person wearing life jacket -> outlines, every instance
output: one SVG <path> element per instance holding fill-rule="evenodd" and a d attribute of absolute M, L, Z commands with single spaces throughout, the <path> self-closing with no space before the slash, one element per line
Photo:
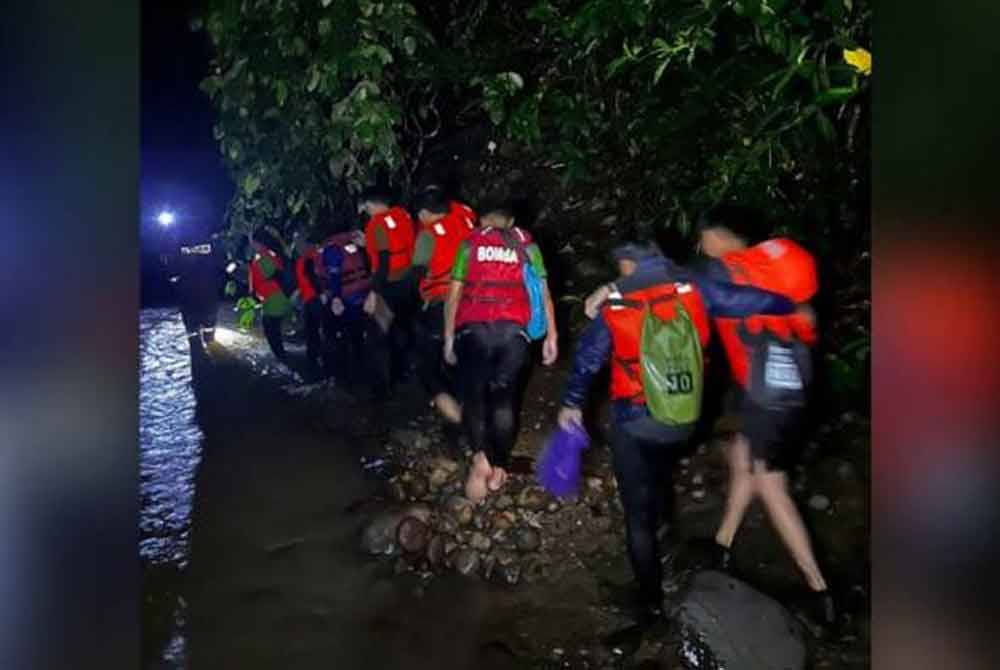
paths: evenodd
<path fill-rule="evenodd" d="M 328 298 L 324 289 L 322 277 L 325 272 L 322 267 L 319 248 L 305 236 L 299 233 L 295 241 L 297 256 L 294 263 L 296 286 L 303 305 L 307 362 L 314 370 L 324 369 L 324 338 L 327 334 L 329 320 L 326 305 Z"/>
<path fill-rule="evenodd" d="M 542 349 L 543 365 L 553 365 L 558 355 L 558 337 L 551 296 L 545 279 L 546 273 L 541 253 L 527 232 L 515 226 L 512 208 L 502 204 L 485 208 L 481 226 L 461 242 L 453 266 L 445 310 L 444 337 L 444 356 L 447 363 L 457 366 L 457 380 L 462 401 L 462 425 L 474 452 L 473 464 L 466 485 L 466 497 L 479 502 L 490 492 L 497 492 L 506 481 L 510 456 L 516 437 L 515 397 L 518 377 L 527 357 L 529 340 L 526 329 L 531 313 L 530 300 L 524 282 L 524 265 L 529 262 L 543 285 L 547 329 Z"/>
<path fill-rule="evenodd" d="M 328 310 L 332 318 L 330 345 L 335 353 L 334 375 L 353 384 L 367 382 L 378 400 L 384 398 L 387 385 L 388 368 L 386 334 L 365 310 L 365 304 L 372 292 L 372 281 L 362 231 L 346 230 L 328 237 L 323 244 L 322 261 L 326 274 L 326 290 L 328 298 Z"/>
<path fill-rule="evenodd" d="M 269 345 L 276 358 L 283 361 L 286 357 L 282 336 L 282 322 L 293 311 L 291 302 L 283 290 L 279 279 L 285 268 L 284 262 L 281 257 L 275 250 L 279 245 L 270 232 L 258 229 L 251 240 L 254 254 L 249 265 L 249 291 L 262 305 L 262 325 Z"/>
<path fill-rule="evenodd" d="M 173 286 L 178 305 L 180 309 L 192 355 L 203 353 L 214 341 L 218 300 L 221 294 L 226 274 L 224 270 L 225 256 L 215 235 L 208 235 L 194 231 L 184 231 L 178 241 L 165 260 L 169 280 Z"/>
<path fill-rule="evenodd" d="M 776 529 L 815 596 L 816 617 L 822 625 L 834 625 L 836 616 L 832 597 L 813 551 L 808 533 L 788 490 L 786 473 L 798 451 L 805 417 L 804 408 L 811 367 L 808 350 L 817 340 L 814 316 L 807 309 L 791 316 L 742 319 L 717 319 L 716 324 L 737 387 L 732 408 L 739 418 L 740 431 L 727 448 L 730 471 L 730 484 L 725 513 L 715 538 L 718 563 L 728 565 L 729 552 L 750 503 L 760 497 Z M 778 238 L 749 246 L 760 226 L 756 211 L 736 205 L 723 205 L 705 214 L 699 222 L 700 248 L 710 260 L 707 266 L 710 276 L 778 292 L 798 303 L 808 303 L 819 289 L 813 257 L 792 240 Z M 767 386 L 792 388 L 801 400 L 791 403 L 768 403 Z M 791 352 L 780 360 L 764 359 L 765 354 Z"/>
<path fill-rule="evenodd" d="M 418 342 L 418 374 L 425 389 L 432 399 L 432 404 L 449 423 L 457 425 L 461 420 L 461 410 L 452 392 L 443 359 L 444 309 L 451 280 L 453 266 L 461 243 L 469 236 L 472 230 L 467 224 L 464 211 L 455 212 L 440 190 L 431 188 L 423 191 L 413 203 L 421 228 L 417 238 L 411 273 L 418 288 L 420 305 L 415 320 Z"/>
<path fill-rule="evenodd" d="M 607 288 L 605 296 L 577 343 L 573 365 L 564 390 L 557 422 L 564 428 L 583 427 L 583 409 L 590 386 L 604 365 L 610 364 L 610 394 L 613 421 L 612 448 L 615 474 L 625 515 L 629 558 L 638 582 L 637 617 L 639 624 L 650 624 L 662 615 L 662 574 L 657 537 L 663 501 L 668 495 L 672 464 L 694 431 L 697 420 L 669 425 L 653 417 L 647 404 L 640 372 L 640 342 L 646 309 L 665 310 L 657 315 L 674 318 L 679 304 L 688 313 L 702 349 L 709 341 L 711 316 L 792 313 L 796 305 L 778 294 L 708 280 L 674 264 L 654 245 L 643 241 L 627 241 L 611 251 L 621 276 Z"/>
<path fill-rule="evenodd" d="M 478 223 L 478 217 L 475 211 L 469 205 L 457 200 L 450 200 L 448 204 L 449 208 L 449 215 L 453 217 L 469 230 L 470 232 L 476 228 Z"/>
<path fill-rule="evenodd" d="M 415 244 L 415 226 L 408 212 L 401 207 L 392 205 L 390 195 L 383 189 L 375 187 L 366 190 L 360 197 L 358 211 L 367 215 L 369 219 L 365 225 L 365 244 L 370 263 L 373 293 L 364 305 L 369 316 L 375 313 L 376 295 L 383 299 L 393 314 L 388 340 L 390 348 L 391 378 L 393 382 L 403 381 L 408 373 L 408 356 L 414 340 L 413 323 L 414 303 L 409 273 Z"/>

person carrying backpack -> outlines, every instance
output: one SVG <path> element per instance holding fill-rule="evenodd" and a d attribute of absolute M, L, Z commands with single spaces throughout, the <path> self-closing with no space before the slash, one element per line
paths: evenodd
<path fill-rule="evenodd" d="M 717 319 L 717 328 L 737 386 L 732 408 L 739 417 L 740 431 L 727 448 L 730 471 L 730 484 L 725 513 L 715 538 L 717 561 L 722 568 L 729 564 L 729 551 L 751 501 L 759 496 L 776 529 L 815 596 L 815 614 L 820 623 L 833 626 L 836 616 L 833 600 L 816 559 L 806 528 L 788 490 L 786 472 L 797 452 L 812 371 L 809 348 L 818 340 L 813 317 L 807 313 L 792 316 L 742 319 Z M 800 303 L 808 303 L 819 289 L 814 260 L 808 252 L 790 239 L 771 239 L 752 247 L 748 244 L 760 227 L 755 211 L 736 205 L 723 205 L 704 215 L 699 223 L 700 249 L 711 260 L 706 272 L 720 279 L 776 291 Z"/>
<path fill-rule="evenodd" d="M 514 226 L 513 210 L 503 204 L 484 208 L 482 227 L 472 232 L 461 244 L 454 263 L 445 310 L 444 339 L 444 357 L 447 363 L 457 366 L 457 378 L 462 404 L 462 423 L 475 455 L 466 485 L 466 496 L 477 503 L 489 493 L 499 491 L 506 481 L 510 454 L 516 440 L 515 393 L 531 340 L 543 336 L 543 365 L 553 365 L 558 355 L 557 334 L 552 301 L 545 279 L 546 273 L 541 253 L 527 232 Z"/>
<path fill-rule="evenodd" d="M 620 278 L 607 289 L 607 298 L 579 339 L 557 419 L 560 426 L 567 430 L 583 427 L 582 408 L 592 381 L 605 364 L 611 364 L 610 389 L 614 427 L 611 442 L 614 470 L 625 515 L 629 559 L 638 582 L 637 619 L 640 625 L 650 624 L 662 615 L 662 569 L 658 553 L 657 532 L 674 459 L 693 432 L 700 415 L 703 377 L 703 348 L 709 341 L 711 316 L 746 316 L 754 314 L 790 314 L 797 308 L 792 301 L 774 293 L 707 280 L 675 265 L 650 243 L 630 241 L 614 248 L 612 256 L 619 266 Z"/>

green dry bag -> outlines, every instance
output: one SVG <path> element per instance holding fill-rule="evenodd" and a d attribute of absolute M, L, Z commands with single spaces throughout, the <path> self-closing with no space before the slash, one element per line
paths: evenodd
<path fill-rule="evenodd" d="M 690 315 L 679 300 L 673 298 L 674 307 L 672 316 L 663 319 L 647 304 L 642 327 L 640 346 L 640 371 L 643 390 L 650 413 L 657 421 L 669 425 L 684 425 L 696 422 L 700 416 L 704 378 L 703 373 L 703 354 L 699 336 Z"/>

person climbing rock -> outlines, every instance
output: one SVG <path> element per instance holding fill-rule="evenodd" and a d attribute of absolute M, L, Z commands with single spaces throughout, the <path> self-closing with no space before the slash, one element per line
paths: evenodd
<path fill-rule="evenodd" d="M 414 341 L 413 322 L 414 305 L 412 284 L 408 272 L 411 266 L 415 240 L 415 226 L 408 212 L 401 207 L 392 205 L 390 193 L 377 187 L 366 189 L 359 199 L 358 212 L 366 214 L 369 218 L 365 226 L 364 242 L 370 262 L 372 277 L 372 292 L 364 304 L 365 313 L 374 315 L 377 295 L 383 299 L 393 314 L 388 340 L 390 349 L 390 379 L 392 384 L 405 381 L 409 372 L 409 355 Z"/>
<path fill-rule="evenodd" d="M 185 231 L 166 259 L 166 269 L 180 309 L 192 355 L 202 354 L 214 341 L 218 303 L 225 279 L 225 257 L 221 247 L 215 237 L 193 231 Z"/>
<path fill-rule="evenodd" d="M 349 230 L 332 235 L 324 242 L 322 256 L 327 282 L 328 309 L 332 319 L 329 345 L 334 354 L 334 374 L 336 378 L 354 384 L 367 383 L 376 399 L 384 399 L 388 383 L 388 354 L 386 333 L 364 309 L 366 301 L 372 293 L 371 275 L 363 243 L 363 232 L 355 230 Z"/>
<path fill-rule="evenodd" d="M 283 343 L 282 328 L 283 320 L 291 313 L 292 304 L 282 288 L 280 279 L 285 267 L 284 261 L 275 249 L 281 247 L 269 231 L 261 229 L 255 232 L 251 240 L 252 247 L 254 254 L 249 265 L 249 290 L 262 305 L 262 323 L 266 338 L 275 357 L 283 361 L 287 358 Z"/>
<path fill-rule="evenodd" d="M 815 556 L 806 527 L 788 491 L 787 472 L 800 450 L 805 406 L 811 375 L 810 347 L 818 340 L 814 316 L 809 311 L 783 317 L 740 319 L 717 319 L 716 324 L 737 387 L 730 407 L 739 416 L 740 431 L 726 448 L 730 471 L 730 483 L 724 516 L 715 537 L 718 563 L 728 565 L 729 553 L 750 502 L 759 497 L 775 528 L 815 596 L 816 619 L 828 626 L 835 623 L 836 614 L 833 599 Z M 771 239 L 750 247 L 762 226 L 757 212 L 737 205 L 724 205 L 706 213 L 699 222 L 700 250 L 712 260 L 707 266 L 709 274 L 717 278 L 776 291 L 800 303 L 808 303 L 819 289 L 813 257 L 789 239 Z"/>
<path fill-rule="evenodd" d="M 546 273 L 542 255 L 528 233 L 514 225 L 515 218 L 511 208 L 503 204 L 485 208 L 481 226 L 460 244 L 453 268 L 445 311 L 444 338 L 444 358 L 449 364 L 456 365 L 462 405 L 462 423 L 475 455 L 466 488 L 466 496 L 473 501 L 482 501 L 488 493 L 500 490 L 506 481 L 511 451 L 516 438 L 515 398 L 518 378 L 527 357 L 530 340 L 525 330 L 531 316 L 531 306 L 524 280 L 524 264 L 530 264 L 542 282 L 547 329 L 543 345 L 543 365 L 553 365 L 558 355 L 558 338 L 551 295 L 545 281 Z"/>
<path fill-rule="evenodd" d="M 322 276 L 325 272 L 321 262 L 319 248 L 305 236 L 300 234 L 296 239 L 295 275 L 297 288 L 303 306 L 307 364 L 316 371 L 325 369 L 324 342 L 330 327 L 329 311 L 326 307 L 328 297 L 324 289 Z"/>
<path fill-rule="evenodd" d="M 662 255 L 655 245 L 641 241 L 628 241 L 611 252 L 621 276 L 605 290 L 593 320 L 580 336 L 557 420 L 563 428 L 582 427 L 582 410 L 591 382 L 605 364 L 611 364 L 610 389 L 614 428 L 611 442 L 614 470 L 625 515 L 629 559 L 638 582 L 637 618 L 640 625 L 651 623 L 662 615 L 662 571 L 656 536 L 673 466 L 699 420 L 703 374 L 703 348 L 710 338 L 710 316 L 745 316 L 753 314 L 791 314 L 796 308 L 792 301 L 777 294 L 712 281 L 681 268 Z M 660 349 L 656 349 L 657 330 L 665 329 Z"/>
<path fill-rule="evenodd" d="M 458 424 L 461 420 L 461 410 L 453 394 L 443 362 L 444 309 L 456 256 L 460 245 L 472 232 L 463 209 L 457 215 L 448 202 L 438 190 L 430 189 L 420 195 L 414 205 L 421 227 L 417 240 L 412 265 L 413 278 L 419 287 L 421 307 L 416 316 L 419 355 L 418 370 L 421 381 L 432 400 L 432 404 L 449 423 Z"/>

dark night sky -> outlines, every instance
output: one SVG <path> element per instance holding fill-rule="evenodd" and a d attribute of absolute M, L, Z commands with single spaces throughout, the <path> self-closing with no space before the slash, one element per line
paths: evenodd
<path fill-rule="evenodd" d="M 232 188 L 212 133 L 214 114 L 211 104 L 198 87 L 208 68 L 210 49 L 205 33 L 192 33 L 189 28 L 191 18 L 204 4 L 204 0 L 142 0 L 141 158 L 142 172 L 141 194 L 142 230 L 144 239 L 156 238 L 155 225 L 150 222 L 160 208 L 169 207 L 179 212 L 179 224 L 207 231 L 219 228 Z"/>

